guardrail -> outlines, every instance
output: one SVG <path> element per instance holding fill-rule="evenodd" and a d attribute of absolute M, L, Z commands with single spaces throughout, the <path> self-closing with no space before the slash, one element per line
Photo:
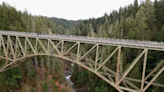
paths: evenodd
<path fill-rule="evenodd" d="M 53 39 L 68 40 L 76 41 L 91 42 L 98 43 L 109 44 L 118 45 L 131 46 L 142 47 L 149 48 L 160 49 L 164 49 L 164 42 L 148 41 L 132 40 L 126 39 L 122 39 L 106 38 L 95 37 L 81 36 L 67 35 L 51 34 L 41 34 L 29 32 L 24 32 L 8 31 L 0 30 L 0 34 L 5 35 L 11 35 L 15 36 L 30 37 L 42 38 Z"/>

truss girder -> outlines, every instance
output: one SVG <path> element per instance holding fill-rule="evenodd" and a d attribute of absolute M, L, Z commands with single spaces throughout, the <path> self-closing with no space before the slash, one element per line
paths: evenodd
<path fill-rule="evenodd" d="M 120 46 L 113 46 L 113 50 L 110 53 L 110 54 L 105 57 L 100 53 L 104 50 L 102 50 L 102 46 L 109 46 L 110 48 L 110 43 L 109 45 L 105 45 L 97 43 L 96 44 L 92 43 L 85 43 L 78 41 L 70 41 L 58 39 L 53 39 L 37 37 L 24 37 L 5 35 L 1 35 L 0 33 L 0 58 L 4 60 L 2 61 L 3 65 L 0 65 L 0 73 L 12 68 L 17 62 L 18 61 L 28 57 L 30 57 L 38 55 L 46 55 L 53 56 L 58 58 L 62 58 L 69 61 L 73 62 L 77 64 L 94 73 L 108 83 L 115 88 L 120 92 L 126 91 L 137 92 L 145 92 L 151 84 L 152 85 L 160 87 L 164 87 L 164 85 L 162 84 L 154 83 L 155 79 L 164 71 L 164 67 L 162 65 L 164 61 L 161 61 L 149 74 L 145 74 L 146 70 L 147 58 L 147 54 L 149 49 L 145 48 L 143 48 L 141 52 L 139 54 L 123 72 L 122 68 L 123 60 L 121 60 L 121 54 L 123 46 L 119 45 Z M 141 79 L 137 79 L 128 77 L 129 72 L 132 71 L 133 67 L 137 64 L 142 57 L 143 57 L 143 65 L 142 70 Z M 107 65 L 112 63 L 110 61 L 114 56 L 117 57 L 116 62 L 115 60 L 116 65 L 114 70 Z M 136 85 L 135 85 L 134 81 L 140 84 L 140 86 Z M 86 49 L 85 46 L 86 45 L 91 48 Z M 152 77 L 152 78 L 149 82 L 148 79 Z M 48 44 L 45 44 L 45 40 L 46 42 Z"/>

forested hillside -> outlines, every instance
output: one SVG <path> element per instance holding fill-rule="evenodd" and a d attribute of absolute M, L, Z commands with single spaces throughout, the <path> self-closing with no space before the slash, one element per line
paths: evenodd
<path fill-rule="evenodd" d="M 66 29 L 69 29 L 74 28 L 75 24 L 76 26 L 77 21 L 69 20 L 59 18 L 61 19 L 53 17 L 52 17 L 50 18 L 48 19 L 50 19 L 56 23 L 58 25 L 62 26 Z"/>
<path fill-rule="evenodd" d="M 63 72 L 68 63 L 62 63 L 65 61 L 57 59 L 53 57 L 43 56 L 34 56 L 36 57 L 32 57 L 21 60 L 18 63 L 17 62 L 18 66 L 13 66 L 13 68 L 4 72 L 0 74 L 0 92 L 73 92 L 73 91 L 72 87 L 68 84 L 66 80 Z M 65 29 L 61 26 L 59 26 L 53 22 L 53 21 L 46 17 L 42 16 L 33 16 L 30 14 L 25 10 L 24 12 L 18 11 L 13 7 L 11 6 L 6 3 L 2 3 L 2 5 L 0 5 L 0 30 L 5 30 L 18 31 L 27 32 L 48 33 L 60 33 L 60 29 Z M 2 67 L 4 60 L 0 59 L 0 67 Z"/>
<path fill-rule="evenodd" d="M 162 28 L 164 23 L 164 18 L 162 17 L 164 14 L 164 9 L 163 0 L 158 1 L 156 0 L 155 1 L 154 3 L 149 0 L 145 0 L 147 1 L 141 3 L 141 5 L 138 5 L 138 1 L 136 0 L 134 2 L 134 4 L 131 4 L 125 7 L 121 7 L 120 6 L 119 11 L 114 10 L 108 15 L 106 12 L 103 17 L 96 19 L 92 19 L 81 21 L 79 21 L 74 30 L 75 30 L 75 35 L 93 36 L 98 37 L 105 37 L 118 38 L 123 39 L 121 38 L 127 39 L 146 40 L 155 40 L 155 42 L 158 38 L 158 41 L 163 40 L 157 36 L 162 32 Z"/>
<path fill-rule="evenodd" d="M 113 38 L 126 39 L 140 40 L 157 41 L 164 41 L 164 0 L 158 0 L 160 1 L 155 0 L 155 2 L 151 2 L 150 0 L 146 0 L 139 5 L 138 0 L 134 0 L 134 3 L 124 7 L 120 7 L 118 11 L 114 10 L 109 14 L 105 13 L 101 18 L 95 19 L 91 19 L 87 20 L 79 21 L 78 22 L 74 29 L 72 33 L 74 35 L 79 35 L 95 37 Z M 74 68 L 72 79 L 76 83 L 77 87 L 86 89 L 90 92 L 117 92 L 113 88 L 98 77 L 96 76 L 92 73 L 76 65 Z M 121 53 L 123 54 L 123 71 L 130 64 L 141 51 L 142 50 L 133 49 L 123 48 Z M 148 55 L 147 66 L 147 71 L 151 71 L 156 65 L 160 60 L 164 58 L 164 53 L 157 51 L 149 51 Z M 128 76 L 134 78 L 141 79 L 142 69 L 142 60 L 140 60 L 140 61 L 133 69 Z M 114 70 L 116 67 L 116 63 L 113 63 L 115 62 L 117 57 L 113 57 L 110 62 L 112 62 L 105 65 Z M 161 92 L 163 89 L 156 87 L 151 87 L 146 91 L 149 92 Z M 103 58 L 113 50 L 113 48 L 104 48 L 103 51 Z M 159 83 L 164 83 L 164 74 L 162 74 L 158 79 L 156 82 Z M 133 83 L 135 84 L 139 86 L 140 85 L 134 82 Z"/>
<path fill-rule="evenodd" d="M 111 38 L 128 39 L 140 40 L 157 41 L 164 41 L 164 0 L 155 0 L 155 2 L 151 2 L 150 0 L 146 0 L 139 5 L 138 0 L 134 0 L 134 3 L 124 7 L 120 7 L 119 10 L 114 10 L 109 14 L 105 13 L 103 17 L 86 20 L 70 21 L 69 20 L 54 18 L 49 18 L 42 16 L 33 16 L 25 10 L 24 12 L 18 11 L 13 7 L 5 3 L 0 6 L 0 30 L 24 31 L 31 32 L 47 33 L 58 34 L 65 34 L 86 36 L 97 37 Z M 46 92 L 50 91 L 55 92 L 64 91 L 62 92 L 67 92 L 70 87 L 67 90 L 66 87 L 68 86 L 66 82 L 62 73 L 65 65 L 65 62 L 61 68 L 61 63 L 57 62 L 60 60 L 54 58 L 45 56 L 41 57 L 34 57 L 28 58 L 21 63 L 18 67 L 0 74 L 0 91 L 5 92 L 13 91 L 16 92 L 25 92 L 29 90 L 32 92 Z M 77 89 L 86 90 L 89 92 L 118 92 L 104 81 L 100 78 L 94 74 L 75 64 L 73 68 L 72 75 L 71 79 L 75 82 Z M 122 60 L 123 62 L 123 70 L 132 62 L 141 51 L 142 50 L 134 49 L 123 48 L 121 52 L 123 56 Z M 149 51 L 148 54 L 147 66 L 147 71 L 151 71 L 157 64 L 161 59 L 164 59 L 164 53 L 157 51 Z M 132 70 L 129 74 L 128 77 L 136 78 L 141 79 L 142 69 L 143 60 L 140 60 L 137 64 Z M 116 69 L 116 62 L 117 56 L 114 56 L 106 66 L 112 69 Z M 114 48 L 102 48 L 103 53 L 101 53 L 102 59 L 109 55 Z M 160 92 L 164 89 L 153 86 L 149 86 L 151 87 L 146 92 Z M 164 83 L 164 73 L 154 82 L 159 83 Z M 43 61 L 50 61 L 51 65 L 50 74 L 48 68 L 48 64 Z M 44 66 L 41 64 L 45 64 L 44 68 L 40 68 Z M 61 85 L 64 85 L 64 88 L 61 88 Z M 134 84 L 139 85 L 139 84 L 134 82 Z M 93 54 L 92 57 L 96 57 Z M 0 64 L 1 67 L 1 61 Z M 148 72 L 145 73 L 148 74 Z"/>

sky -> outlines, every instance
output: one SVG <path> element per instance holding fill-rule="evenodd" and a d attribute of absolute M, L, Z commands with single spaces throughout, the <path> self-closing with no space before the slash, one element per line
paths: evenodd
<path fill-rule="evenodd" d="M 110 14 L 111 11 L 113 10 L 117 10 L 121 7 L 123 7 L 133 3 L 135 1 L 133 0 L 0 0 L 0 3 L 5 2 L 14 7 L 18 10 L 21 10 L 22 12 L 26 9 L 27 11 L 33 15 L 40 15 L 44 16 L 51 17 L 63 18 L 69 20 L 77 20 L 82 19 L 97 18 L 103 16 L 105 13 Z M 139 2 L 142 0 L 138 0 Z M 155 0 L 150 0 L 153 1 Z"/>

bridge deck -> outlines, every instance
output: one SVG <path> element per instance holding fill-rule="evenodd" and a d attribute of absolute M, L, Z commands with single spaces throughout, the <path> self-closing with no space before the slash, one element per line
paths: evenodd
<path fill-rule="evenodd" d="M 103 45 L 109 45 L 109 44 L 113 46 L 129 47 L 132 48 L 139 48 L 143 49 L 146 48 L 150 50 L 157 50 L 164 51 L 164 42 L 160 42 L 144 41 L 131 40 L 123 39 L 119 39 L 103 38 L 98 38 L 79 36 L 65 35 L 49 34 L 40 34 L 36 33 L 24 32 L 8 31 L 6 31 L 0 30 L 0 34 L 3 35 L 17 36 L 22 37 L 36 38 L 45 39 L 63 40 L 65 41 L 78 42 L 84 43 L 97 44 L 97 43 Z"/>
<path fill-rule="evenodd" d="M 156 67 L 155 66 L 151 72 L 147 71 L 146 66 L 147 64 L 148 50 L 155 50 L 164 51 L 164 42 L 141 41 L 122 39 L 118 39 L 89 37 L 75 36 L 67 35 L 47 34 L 43 34 L 26 32 L 6 31 L 0 30 L 0 49 L 2 53 L 0 53 L 0 58 L 5 60 L 1 63 L 5 64 L 0 67 L 0 73 L 12 68 L 19 64 L 22 59 L 38 55 L 45 55 L 52 56 L 64 59 L 67 61 L 70 61 L 75 63 L 94 73 L 116 89 L 120 92 L 124 92 L 121 90 L 124 90 L 132 92 L 145 92 L 150 85 L 152 85 L 160 87 L 164 87 L 164 85 L 162 84 L 154 83 L 154 82 L 160 74 L 164 71 L 163 60 L 158 63 Z M 121 47 L 136 48 L 143 49 L 140 54 L 136 56 L 136 57 L 132 62 L 127 64 L 125 70 L 123 67 L 123 60 L 121 59 L 123 56 L 121 52 Z M 140 66 L 142 70 L 142 76 L 139 78 L 132 78 L 127 76 L 132 70 L 132 69 L 141 59 L 142 56 L 143 58 L 143 66 Z M 108 54 L 104 57 L 103 57 L 101 45 L 112 46 L 116 46 L 116 48 L 110 53 L 106 53 Z M 116 60 L 114 59 L 114 62 L 117 61 L 114 65 L 115 69 L 110 68 L 107 62 L 113 61 L 113 60 L 109 60 L 115 55 L 113 54 L 118 53 L 117 59 Z M 88 50 L 84 48 L 80 48 L 83 47 L 83 43 L 89 44 L 93 44 L 92 48 Z M 133 81 L 136 82 L 141 83 L 141 86 L 133 84 L 132 80 Z M 68 43 L 74 42 L 74 43 L 71 47 L 71 45 L 66 45 L 68 41 Z M 90 58 L 89 56 L 92 52 L 94 57 L 96 58 Z M 86 50 L 88 52 L 82 52 L 82 50 Z M 147 76 L 146 72 L 150 73 Z M 152 76 L 153 78 L 149 78 Z M 150 79 L 150 81 L 146 80 Z M 120 84 L 123 83 L 124 85 Z"/>

